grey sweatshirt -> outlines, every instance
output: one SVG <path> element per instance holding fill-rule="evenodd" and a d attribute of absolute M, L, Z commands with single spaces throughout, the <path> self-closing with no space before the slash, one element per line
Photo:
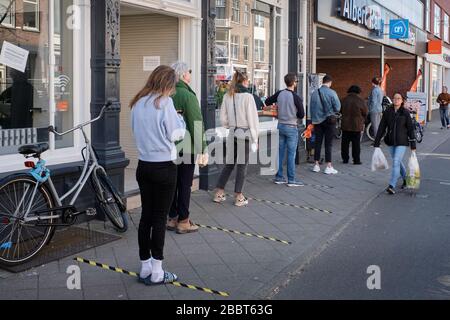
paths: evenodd
<path fill-rule="evenodd" d="M 161 99 L 159 109 L 154 105 L 156 96 L 152 95 L 140 99 L 132 109 L 131 125 L 139 155 L 139 160 L 147 162 L 161 162 L 174 161 L 177 156 L 175 142 L 184 139 L 186 126 L 183 119 L 176 111 L 173 103 L 172 98 L 166 97 Z"/>

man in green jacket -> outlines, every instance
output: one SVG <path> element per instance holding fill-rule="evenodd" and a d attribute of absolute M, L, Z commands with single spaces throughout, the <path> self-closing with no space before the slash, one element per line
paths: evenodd
<path fill-rule="evenodd" d="M 177 144 L 177 149 L 181 162 L 178 166 L 178 175 L 176 191 L 169 215 L 169 219 L 167 225 L 168 230 L 175 231 L 179 234 L 184 234 L 198 231 L 198 227 L 189 219 L 189 210 L 190 200 L 196 161 L 200 159 L 200 165 L 206 165 L 207 153 L 207 147 L 205 135 L 203 119 L 200 107 L 199 102 L 194 91 L 190 88 L 191 76 L 192 71 L 188 68 L 187 64 L 182 62 L 178 62 L 171 66 L 176 72 L 179 80 L 176 86 L 176 93 L 172 98 L 177 112 L 183 115 L 186 125 L 187 134 L 184 139 Z"/>

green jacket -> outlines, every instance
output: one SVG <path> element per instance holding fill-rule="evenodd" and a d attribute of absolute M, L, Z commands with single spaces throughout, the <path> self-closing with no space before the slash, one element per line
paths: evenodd
<path fill-rule="evenodd" d="M 203 118 L 198 100 L 194 91 L 184 82 L 180 80 L 176 86 L 176 93 L 172 98 L 177 111 L 183 111 L 183 116 L 186 123 L 186 128 L 190 136 L 190 140 L 188 136 L 183 140 L 177 143 L 177 148 L 178 152 L 183 151 L 183 154 L 203 154 L 206 150 L 207 145 L 205 135 Z"/>

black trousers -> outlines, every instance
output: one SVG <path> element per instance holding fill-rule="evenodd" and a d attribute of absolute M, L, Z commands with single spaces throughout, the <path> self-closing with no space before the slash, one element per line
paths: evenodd
<path fill-rule="evenodd" d="M 315 161 L 321 161 L 321 152 L 323 141 L 325 139 L 325 154 L 326 162 L 328 163 L 332 162 L 332 148 L 333 138 L 336 129 L 335 125 L 329 124 L 326 120 L 320 124 L 314 125 L 315 142 L 314 153 L 314 157 Z"/>
<path fill-rule="evenodd" d="M 177 184 L 174 197 L 169 214 L 170 218 L 176 218 L 178 215 L 178 221 L 182 221 L 188 219 L 190 214 L 189 209 L 190 205 L 191 193 L 191 188 L 192 188 L 195 169 L 195 162 L 194 155 L 191 155 L 191 162 L 187 164 L 183 163 L 179 164 L 177 170 Z"/>
<path fill-rule="evenodd" d="M 250 145 L 249 140 L 235 139 L 234 138 L 233 142 L 227 141 L 226 149 L 226 164 L 222 171 L 217 184 L 217 188 L 224 189 L 235 167 L 236 167 L 235 193 L 242 193 L 244 185 L 249 161 Z"/>
<path fill-rule="evenodd" d="M 163 252 L 164 248 L 167 216 L 174 197 L 177 177 L 177 166 L 172 162 L 167 162 L 155 163 L 139 161 L 136 175 L 141 194 L 142 204 L 142 213 L 138 231 L 139 253 L 141 260 L 147 260 L 152 257 L 157 260 L 164 260 Z"/>
<path fill-rule="evenodd" d="M 349 160 L 349 154 L 350 142 L 352 145 L 352 152 L 353 162 L 355 163 L 359 163 L 360 161 L 360 156 L 361 148 L 360 144 L 361 138 L 361 132 L 360 132 L 343 131 L 341 148 L 341 152 L 342 158 L 344 162 L 348 162 Z"/>

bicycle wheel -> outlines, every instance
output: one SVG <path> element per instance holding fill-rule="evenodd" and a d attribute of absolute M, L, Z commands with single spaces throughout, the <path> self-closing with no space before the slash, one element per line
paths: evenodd
<path fill-rule="evenodd" d="M 419 144 L 420 143 L 423 141 L 423 134 L 418 126 L 415 131 L 416 140 Z"/>
<path fill-rule="evenodd" d="M 106 173 L 102 167 L 93 172 L 93 183 L 100 205 L 103 212 L 109 219 L 118 231 L 122 233 L 127 231 L 128 227 L 128 221 L 126 213 L 126 209 L 119 194 L 109 179 Z"/>
<path fill-rule="evenodd" d="M 44 185 L 40 185 L 34 194 L 36 186 L 36 181 L 28 175 L 18 175 L 5 178 L 0 183 L 0 263 L 6 265 L 16 265 L 24 263 L 33 258 L 43 247 L 48 241 L 54 227 L 48 226 L 37 226 L 35 221 L 26 222 L 23 219 L 26 213 L 29 212 L 27 218 L 35 218 L 39 216 L 36 212 L 54 208 L 54 200 L 52 195 Z M 48 219 L 44 223 L 52 223 L 54 219 Z M 50 215 L 50 213 L 44 213 L 40 216 L 45 216 Z"/>

